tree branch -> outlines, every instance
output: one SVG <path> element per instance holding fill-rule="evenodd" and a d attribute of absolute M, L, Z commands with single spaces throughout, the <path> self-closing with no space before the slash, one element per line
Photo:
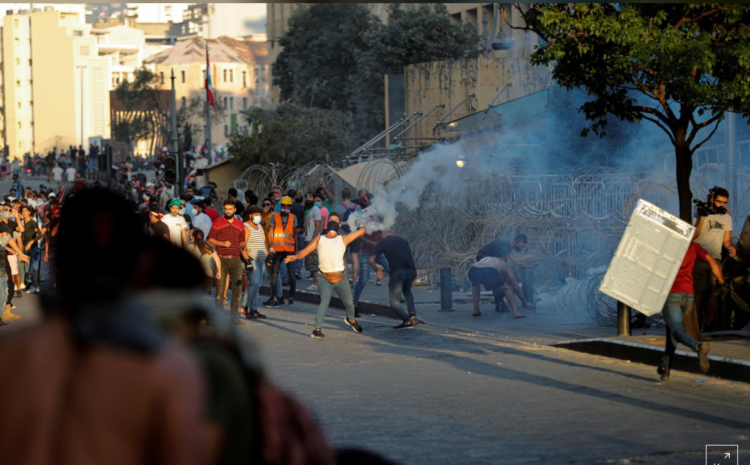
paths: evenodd
<path fill-rule="evenodd" d="M 696 146 L 691 149 L 691 154 L 695 152 L 697 150 L 711 138 L 717 130 L 719 126 L 721 121 L 719 120 L 720 121 L 716 121 L 716 123 L 710 134 L 703 140 L 699 143 L 695 145 Z"/>
<path fill-rule="evenodd" d="M 673 135 L 671 131 L 666 127 L 658 120 L 649 116 L 643 115 L 641 115 L 642 118 L 652 122 L 654 123 L 664 131 L 669 137 L 671 142 L 674 144 L 675 140 Z"/>

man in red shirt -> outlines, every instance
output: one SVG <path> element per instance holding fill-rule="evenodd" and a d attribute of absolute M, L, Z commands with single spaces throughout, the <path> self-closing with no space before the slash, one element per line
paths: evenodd
<path fill-rule="evenodd" d="M 205 207 L 204 212 L 210 218 L 212 222 L 216 221 L 219 217 L 220 216 L 218 211 L 211 207 L 211 198 L 208 197 L 204 198 L 203 203 Z"/>
<path fill-rule="evenodd" d="M 669 380 L 670 371 L 678 341 L 698 353 L 701 372 L 706 373 L 710 365 L 708 357 L 711 345 L 707 342 L 700 342 L 694 339 L 683 327 L 683 317 L 693 303 L 694 286 L 693 279 L 693 270 L 696 259 L 707 262 L 722 287 L 719 289 L 723 292 L 727 291 L 724 281 L 722 270 L 717 261 L 712 257 L 696 242 L 692 242 L 684 258 L 663 310 L 663 314 L 667 324 L 667 333 L 665 353 L 661 365 L 656 369 L 663 382 Z"/>
<path fill-rule="evenodd" d="M 243 266 L 240 256 L 240 250 L 245 248 L 245 230 L 242 220 L 235 218 L 235 202 L 228 199 L 223 203 L 224 216 L 213 222 L 207 242 L 215 246 L 221 263 L 221 275 L 216 287 L 215 305 L 219 308 L 223 308 L 224 287 L 226 286 L 227 274 L 229 274 L 232 294 L 231 309 L 231 324 L 244 325 L 238 318 L 239 313 Z"/>

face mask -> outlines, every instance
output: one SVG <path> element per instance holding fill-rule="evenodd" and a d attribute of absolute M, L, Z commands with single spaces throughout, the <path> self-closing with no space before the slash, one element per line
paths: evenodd
<path fill-rule="evenodd" d="M 252 222 L 257 225 L 259 225 L 260 224 L 262 219 L 261 216 L 253 216 L 252 218 Z"/>
<path fill-rule="evenodd" d="M 7 246 L 11 239 L 11 236 L 2 236 L 4 237 L 0 237 L 0 246 L 5 247 Z"/>
<path fill-rule="evenodd" d="M 322 202 L 315 202 L 314 204 L 316 207 L 321 208 L 322 206 Z"/>
<path fill-rule="evenodd" d="M 192 215 L 195 216 L 199 214 L 198 210 L 195 208 L 193 208 L 192 211 Z"/>
<path fill-rule="evenodd" d="M 183 208 L 179 210 L 179 215 L 181 216 L 185 214 L 185 209 Z"/>
<path fill-rule="evenodd" d="M 290 213 L 290 209 L 288 209 L 282 208 L 281 211 L 283 213 L 288 214 Z"/>
<path fill-rule="evenodd" d="M 9 212 L 5 211 L 0 211 L 0 219 L 10 219 L 12 216 L 13 215 Z"/>
<path fill-rule="evenodd" d="M 338 235 L 339 229 L 339 223 L 338 223 L 334 221 L 329 221 L 327 227 L 328 231 L 332 231 L 337 233 Z"/>

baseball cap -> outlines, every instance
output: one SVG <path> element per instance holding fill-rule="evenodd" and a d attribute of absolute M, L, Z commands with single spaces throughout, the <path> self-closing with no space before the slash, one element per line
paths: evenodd
<path fill-rule="evenodd" d="M 50 192 L 48 196 L 48 198 L 52 198 L 57 196 L 56 195 L 54 192 Z"/>

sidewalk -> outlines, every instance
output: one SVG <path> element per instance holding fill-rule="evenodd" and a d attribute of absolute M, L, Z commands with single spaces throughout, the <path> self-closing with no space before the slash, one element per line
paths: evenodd
<path fill-rule="evenodd" d="M 598 327 L 583 310 L 559 311 L 541 301 L 536 310 L 518 309 L 528 317 L 514 320 L 512 313 L 495 313 L 491 293 L 483 291 L 480 305 L 482 316 L 472 317 L 473 308 L 470 292 L 453 292 L 453 311 L 447 312 L 440 311 L 440 290 L 427 286 L 414 286 L 413 291 L 417 314 L 421 322 L 467 332 L 483 334 L 541 345 L 553 346 L 582 352 L 648 364 L 655 366 L 660 361 L 665 343 L 665 328 L 633 330 L 631 337 L 616 337 L 616 327 Z M 704 334 L 705 339 L 711 340 L 711 376 L 750 382 L 750 328 L 746 328 L 743 332 L 733 333 Z M 382 286 L 375 286 L 373 274 L 373 283 L 366 286 L 359 301 L 359 309 L 363 316 L 373 316 L 391 318 L 397 321 L 388 299 L 388 276 L 383 281 Z M 700 374 L 695 354 L 678 349 L 674 369 Z M 319 303 L 318 293 L 306 290 L 313 282 L 309 279 L 297 280 L 297 301 L 315 304 Z M 330 308 L 343 309 L 341 302 L 334 294 Z M 264 295 L 270 295 L 269 284 L 267 280 L 260 292 Z M 285 297 L 288 293 L 288 288 L 284 288 Z"/>

